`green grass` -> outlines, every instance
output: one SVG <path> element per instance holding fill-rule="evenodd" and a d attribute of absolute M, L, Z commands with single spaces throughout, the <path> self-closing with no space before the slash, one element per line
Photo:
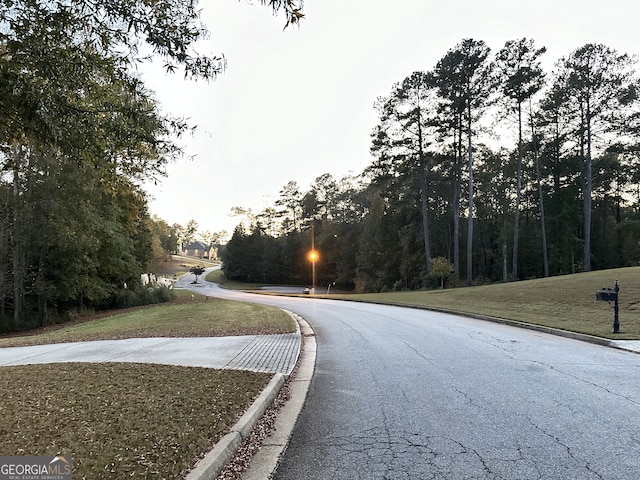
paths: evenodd
<path fill-rule="evenodd" d="M 116 363 L 102 364 L 71 363 L 59 364 L 0 367 L 0 449 L 3 455 L 70 455 L 73 459 L 73 477 L 80 479 L 148 478 L 179 478 L 224 435 L 269 381 L 271 375 L 251 372 L 153 365 Z"/>
<path fill-rule="evenodd" d="M 259 288 L 265 284 L 243 283 L 230 280 L 226 279 L 226 278 L 221 270 L 213 270 L 206 275 L 205 280 L 211 282 L 216 282 L 221 286 L 227 289 L 234 290 L 254 290 Z"/>
<path fill-rule="evenodd" d="M 63 324 L 52 328 L 22 336 L 15 336 L 0 338 L 0 347 L 68 342 L 113 339 L 152 337 L 197 337 L 285 333 L 294 332 L 296 328 L 294 320 L 282 310 L 272 307 L 213 298 L 199 295 L 183 295 L 182 300 L 175 303 L 144 307 L 109 316 L 67 325 Z"/>
<path fill-rule="evenodd" d="M 457 313 L 481 315 L 541 325 L 608 338 L 623 339 L 640 339 L 640 267 L 630 267 L 525 281 L 446 290 L 350 295 L 330 295 L 334 298 L 395 304 L 439 309 Z M 608 303 L 595 300 L 595 292 L 604 287 L 613 288 L 616 278 L 620 284 L 619 304 L 620 334 L 612 334 L 613 308 Z"/>

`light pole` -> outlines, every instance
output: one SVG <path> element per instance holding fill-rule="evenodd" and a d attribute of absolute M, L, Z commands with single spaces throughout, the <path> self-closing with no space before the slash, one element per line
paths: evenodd
<path fill-rule="evenodd" d="M 316 275 L 315 270 L 315 263 L 318 258 L 318 255 L 315 249 L 315 218 L 312 217 L 311 222 L 311 249 L 309 253 L 309 258 L 312 263 L 312 287 L 311 294 L 315 294 Z"/>
<path fill-rule="evenodd" d="M 309 253 L 309 258 L 312 263 L 312 288 L 311 293 L 315 295 L 316 276 L 315 265 L 318 258 L 318 254 L 315 250 L 311 250 Z"/>

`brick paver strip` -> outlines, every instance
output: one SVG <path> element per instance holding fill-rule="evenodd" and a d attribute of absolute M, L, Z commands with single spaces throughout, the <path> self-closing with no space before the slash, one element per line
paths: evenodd
<path fill-rule="evenodd" d="M 258 335 L 233 358 L 224 368 L 248 370 L 259 372 L 267 372 L 289 374 L 295 365 L 300 350 L 301 340 L 301 336 L 299 332 L 287 334 Z"/>

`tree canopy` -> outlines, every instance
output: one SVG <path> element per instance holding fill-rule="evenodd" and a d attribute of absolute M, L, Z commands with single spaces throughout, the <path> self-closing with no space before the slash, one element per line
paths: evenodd
<path fill-rule="evenodd" d="M 332 202 L 320 200 L 330 174 L 319 176 L 307 192 L 291 181 L 281 191 L 267 230 L 259 213 L 251 225 L 236 232 L 223 256 L 225 272 L 232 279 L 237 272 L 254 281 L 310 282 L 310 267 L 305 255 L 312 243 L 321 254 L 316 266 L 318 284 L 363 292 L 437 287 L 443 264 L 454 269 L 448 280 L 452 286 L 514 280 L 633 265 L 640 261 L 640 96 L 640 83 L 632 58 L 603 45 L 587 44 L 558 60 L 552 72 L 543 70 L 540 60 L 545 51 L 530 39 L 509 40 L 494 56 L 484 42 L 466 38 L 444 54 L 432 69 L 414 72 L 390 86 L 390 94 L 375 101 L 378 122 L 371 135 L 371 164 L 359 175 L 330 181 Z"/>
<path fill-rule="evenodd" d="M 182 154 L 174 140 L 190 128 L 184 120 L 161 113 L 158 103 L 134 69 L 142 61 L 162 62 L 168 73 L 182 73 L 186 79 L 212 79 L 224 71 L 223 56 L 198 53 L 197 46 L 209 33 L 201 20 L 197 0 L 178 2 L 136 0 L 7 0 L 0 2 L 0 330 L 21 329 L 63 320 L 69 312 L 113 306 L 140 284 L 140 274 L 147 271 L 162 245 L 175 250 L 176 239 L 150 220 L 146 198 L 138 182 L 163 176 L 168 162 Z M 297 24 L 303 16 L 301 0 L 261 0 L 276 13 L 283 12 L 287 25 Z"/>

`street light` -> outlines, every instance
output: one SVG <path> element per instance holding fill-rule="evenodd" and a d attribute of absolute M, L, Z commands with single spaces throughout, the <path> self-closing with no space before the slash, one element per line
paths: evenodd
<path fill-rule="evenodd" d="M 315 295 L 316 276 L 315 267 L 316 261 L 317 261 L 319 257 L 318 253 L 314 250 L 311 250 L 308 255 L 309 259 L 312 263 L 312 288 L 311 293 Z"/>

